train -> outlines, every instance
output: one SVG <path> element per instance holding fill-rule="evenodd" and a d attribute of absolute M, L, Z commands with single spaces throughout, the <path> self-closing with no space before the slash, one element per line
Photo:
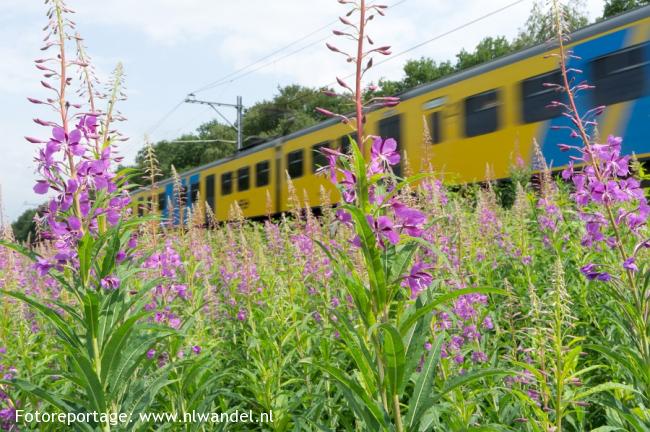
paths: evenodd
<path fill-rule="evenodd" d="M 557 57 L 550 55 L 554 48 L 548 44 L 540 44 L 416 87 L 399 95 L 401 102 L 396 106 L 372 110 L 367 114 L 365 134 L 396 138 L 403 163 L 412 171 L 433 170 L 452 183 L 468 183 L 508 178 L 514 155 L 533 168 L 538 158 L 533 146 L 536 141 L 547 164 L 558 169 L 568 163 L 571 153 L 560 151 L 557 144 L 567 141 L 567 132 L 561 128 L 570 122 L 559 109 L 547 107 L 559 94 L 544 83 L 560 83 L 561 77 Z M 341 199 L 335 187 L 317 171 L 326 161 L 321 151 L 323 147 L 346 150 L 354 136 L 348 126 L 335 119 L 329 119 L 313 126 L 263 143 L 180 174 L 180 187 L 176 193 L 173 178 L 134 190 L 132 197 L 138 213 L 156 208 L 167 222 L 178 223 L 191 208 L 204 204 L 215 222 L 228 221 L 235 202 L 245 218 L 257 218 L 290 211 L 291 182 L 298 197 L 311 207 L 318 208 L 325 193 L 332 204 Z M 568 66 L 582 71 L 582 78 L 594 86 L 593 90 L 581 93 L 577 107 L 583 112 L 598 105 L 607 107 L 599 119 L 599 136 L 615 135 L 624 137 L 623 152 L 635 154 L 642 162 L 650 159 L 650 6 L 646 6 L 585 27 L 571 34 L 568 47 L 574 55 Z M 403 166 L 396 166 L 398 174 Z M 429 139 L 423 139 L 427 130 Z"/>

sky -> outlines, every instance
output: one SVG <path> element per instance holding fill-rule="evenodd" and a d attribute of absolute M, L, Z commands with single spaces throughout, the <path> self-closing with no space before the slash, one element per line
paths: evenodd
<path fill-rule="evenodd" d="M 315 87 L 331 84 L 337 76 L 345 77 L 353 71 L 344 58 L 327 50 L 325 43 L 342 43 L 331 31 L 342 27 L 337 18 L 348 9 L 334 0 L 248 0 L 236 2 L 228 0 L 68 0 L 67 5 L 76 12 L 70 16 L 83 39 L 99 79 L 105 83 L 119 61 L 124 67 L 127 99 L 119 104 L 119 110 L 128 120 L 118 124 L 120 132 L 130 138 L 118 147 L 127 162 L 131 162 L 147 135 L 154 141 L 173 138 L 196 129 L 201 124 L 216 117 L 207 106 L 181 103 L 188 93 L 195 92 L 197 99 L 233 103 L 240 94 L 246 107 L 274 96 L 278 87 L 294 83 Z M 50 131 L 35 124 L 33 118 L 56 119 L 56 112 L 27 102 L 27 97 L 44 98 L 49 94 L 40 84 L 41 76 L 32 61 L 40 56 L 47 9 L 42 0 L 0 0 L 0 185 L 5 219 L 12 222 L 24 211 L 41 203 L 44 198 L 31 191 L 36 179 L 33 160 L 38 146 L 25 141 L 24 136 L 49 137 Z M 372 69 L 367 79 L 375 82 L 379 78 L 398 79 L 402 77 L 402 66 L 409 59 L 425 56 L 438 61 L 453 60 L 462 47 L 471 51 L 483 37 L 503 35 L 512 39 L 523 26 L 534 0 L 491 0 L 384 0 L 389 7 L 385 16 L 372 20 L 367 30 L 377 46 L 390 45 L 394 53 L 399 53 L 430 39 L 435 40 Z M 602 13 L 604 0 L 585 0 L 585 10 L 592 20 Z M 444 33 L 505 7 L 503 11 L 439 38 Z M 225 108 L 222 113 L 234 121 L 234 110 Z"/>

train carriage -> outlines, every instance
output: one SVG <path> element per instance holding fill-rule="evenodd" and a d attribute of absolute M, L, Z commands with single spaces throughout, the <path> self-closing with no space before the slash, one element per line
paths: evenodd
<path fill-rule="evenodd" d="M 516 156 L 536 169 L 532 142 L 537 141 L 546 162 L 557 170 L 567 164 L 572 153 L 560 151 L 557 144 L 568 141 L 567 132 L 561 128 L 570 122 L 558 108 L 548 108 L 549 103 L 563 96 L 543 84 L 562 82 L 557 57 L 547 55 L 554 51 L 550 45 L 538 45 L 418 87 L 400 95 L 402 102 L 395 107 L 380 109 L 368 113 L 366 134 L 396 138 L 404 160 L 396 169 L 399 175 L 407 164 L 412 172 L 433 169 L 449 182 L 466 183 L 507 177 Z M 350 127 L 332 119 L 311 127 L 254 147 L 182 174 L 181 206 L 175 196 L 172 180 L 160 181 L 154 190 L 143 188 L 134 192 L 135 204 L 144 209 L 151 196 L 158 196 L 159 208 L 166 219 L 178 223 L 184 211 L 200 202 L 209 205 L 219 221 L 228 220 L 231 205 L 237 202 L 245 217 L 258 217 L 287 211 L 290 207 L 288 173 L 300 201 L 307 199 L 310 206 L 319 207 L 322 187 L 329 193 L 331 203 L 340 198 L 326 177 L 316 175 L 317 168 L 325 162 L 318 150 L 324 146 L 346 150 Z M 610 134 L 624 137 L 623 152 L 636 154 L 641 161 L 650 158 L 650 5 L 576 31 L 569 46 L 575 56 L 568 65 L 583 72 L 580 78 L 595 86 L 594 90 L 579 93 L 578 106 L 582 112 L 597 106 L 608 106 L 599 120 L 598 132 L 603 138 Z M 425 125 L 430 138 L 425 140 Z"/>

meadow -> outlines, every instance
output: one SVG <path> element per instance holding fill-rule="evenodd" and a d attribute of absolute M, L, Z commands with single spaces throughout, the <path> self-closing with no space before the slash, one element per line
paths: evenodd
<path fill-rule="evenodd" d="M 0 245 L 0 373 L 0 430 L 163 431 L 273 430 L 278 431 L 650 431 L 650 314 L 648 206 L 640 182 L 646 175 L 632 156 L 621 154 L 621 137 L 598 137 L 594 127 L 601 108 L 580 114 L 574 100 L 587 88 L 566 65 L 561 13 L 557 12 L 558 58 L 565 80 L 563 106 L 574 125 L 567 148 L 581 156 L 555 176 L 547 166 L 534 173 L 513 154 L 511 182 L 449 186 L 433 173 L 413 173 L 405 166 L 406 179 L 394 176 L 392 169 L 401 158 L 391 137 L 365 137 L 347 154 L 326 152 L 330 165 L 322 173 L 339 186 L 341 203 L 324 206 L 316 217 L 295 190 L 291 213 L 261 221 L 245 221 L 234 207 L 229 224 L 211 224 L 200 205 L 182 227 L 162 223 L 155 212 L 137 218 L 129 201 L 128 173 L 114 173 L 119 143 L 113 110 L 120 97 L 121 71 L 114 77 L 106 99 L 94 98 L 85 51 L 79 49 L 63 1 L 49 1 L 47 57 L 39 60 L 50 96 L 30 101 L 56 109 L 56 118 L 36 121 L 44 126 L 43 137 L 27 139 L 38 146 L 36 193 L 49 196 L 48 212 L 41 217 L 39 243 L 19 246 L 5 228 Z M 343 0 L 358 21 L 357 84 L 348 86 L 357 112 L 353 116 L 331 113 L 350 123 L 363 138 L 363 110 L 372 104 L 395 105 L 395 97 L 364 101 L 361 79 L 369 54 L 389 55 L 389 48 L 366 48 L 363 35 L 368 14 L 383 15 L 383 6 Z M 250 412 L 272 414 L 273 422 L 226 423 L 141 420 L 140 413 Z M 17 413 L 99 413 L 99 417 L 71 423 L 17 421 Z M 78 74 L 87 91 L 76 97 L 67 87 Z M 130 422 L 112 421 L 110 414 L 132 415 Z"/>

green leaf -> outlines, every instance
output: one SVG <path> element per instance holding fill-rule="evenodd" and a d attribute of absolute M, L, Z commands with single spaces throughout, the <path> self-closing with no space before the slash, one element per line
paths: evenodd
<path fill-rule="evenodd" d="M 383 307 L 387 299 L 387 293 L 386 278 L 382 261 L 376 242 L 375 236 L 365 216 L 359 208 L 348 205 L 341 206 L 350 213 L 355 222 L 355 227 L 357 234 L 360 238 L 362 254 L 363 254 L 370 283 L 371 291 L 371 297 L 375 298 L 375 307 L 380 311 Z"/>
<path fill-rule="evenodd" d="M 387 429 L 387 414 L 360 386 L 350 379 L 346 377 L 343 371 L 335 367 L 322 364 L 314 364 L 334 378 L 345 395 L 348 402 L 359 417 L 366 421 L 365 430 L 379 431 Z M 312 363 L 308 360 L 303 360 L 303 362 Z M 363 405 L 359 403 L 363 401 Z"/>
<path fill-rule="evenodd" d="M 105 382 L 107 377 L 112 371 L 116 369 L 119 364 L 119 359 L 122 354 L 122 351 L 133 331 L 133 327 L 136 325 L 137 321 L 150 313 L 149 311 L 144 311 L 132 316 L 116 329 L 112 333 L 102 352 L 102 356 L 101 361 L 102 365 L 101 374 L 101 381 Z"/>
<path fill-rule="evenodd" d="M 422 414 L 430 405 L 432 399 L 433 387 L 433 382 L 436 375 L 436 368 L 440 357 L 441 349 L 444 339 L 444 335 L 439 335 L 435 341 L 424 365 L 418 376 L 413 393 L 409 400 L 408 410 L 405 422 L 408 430 L 415 430 L 421 420 Z"/>
<path fill-rule="evenodd" d="M 575 394 L 572 399 L 576 401 L 579 401 L 593 394 L 613 390 L 619 390 L 637 393 L 637 394 L 641 394 L 637 390 L 630 386 L 623 384 L 612 382 L 608 382 L 591 387 L 584 391 L 579 393 Z"/>
<path fill-rule="evenodd" d="M 457 376 L 447 380 L 441 392 L 434 396 L 434 401 L 438 400 L 443 396 L 458 387 L 469 384 L 480 379 L 493 376 L 510 375 L 515 375 L 516 372 L 503 369 L 494 369 L 491 368 L 487 369 L 481 369 Z"/>
<path fill-rule="evenodd" d="M 87 285 L 90 275 L 90 270 L 92 266 L 93 258 L 93 250 L 96 242 L 89 232 L 86 232 L 79 242 L 77 246 L 79 263 L 79 272 L 82 282 L 84 288 L 88 288 Z"/>
<path fill-rule="evenodd" d="M 380 327 L 383 331 L 383 350 L 390 393 L 393 396 L 398 394 L 398 390 L 401 386 L 404 375 L 406 361 L 405 354 L 405 350 L 401 336 L 395 327 L 387 323 L 383 323 Z"/>
<path fill-rule="evenodd" d="M 98 412 L 106 412 L 106 402 L 104 392 L 96 372 L 91 363 L 84 355 L 70 356 L 71 362 L 86 391 L 86 395 L 91 403 L 91 407 Z"/>
<path fill-rule="evenodd" d="M 36 299 L 19 292 L 12 291 L 0 290 L 0 292 L 8 296 L 13 297 L 26 303 L 42 314 L 49 322 L 53 324 L 62 340 L 70 347 L 71 351 L 82 346 L 82 343 L 77 336 L 74 330 L 70 327 L 67 322 L 53 310 Z"/>

